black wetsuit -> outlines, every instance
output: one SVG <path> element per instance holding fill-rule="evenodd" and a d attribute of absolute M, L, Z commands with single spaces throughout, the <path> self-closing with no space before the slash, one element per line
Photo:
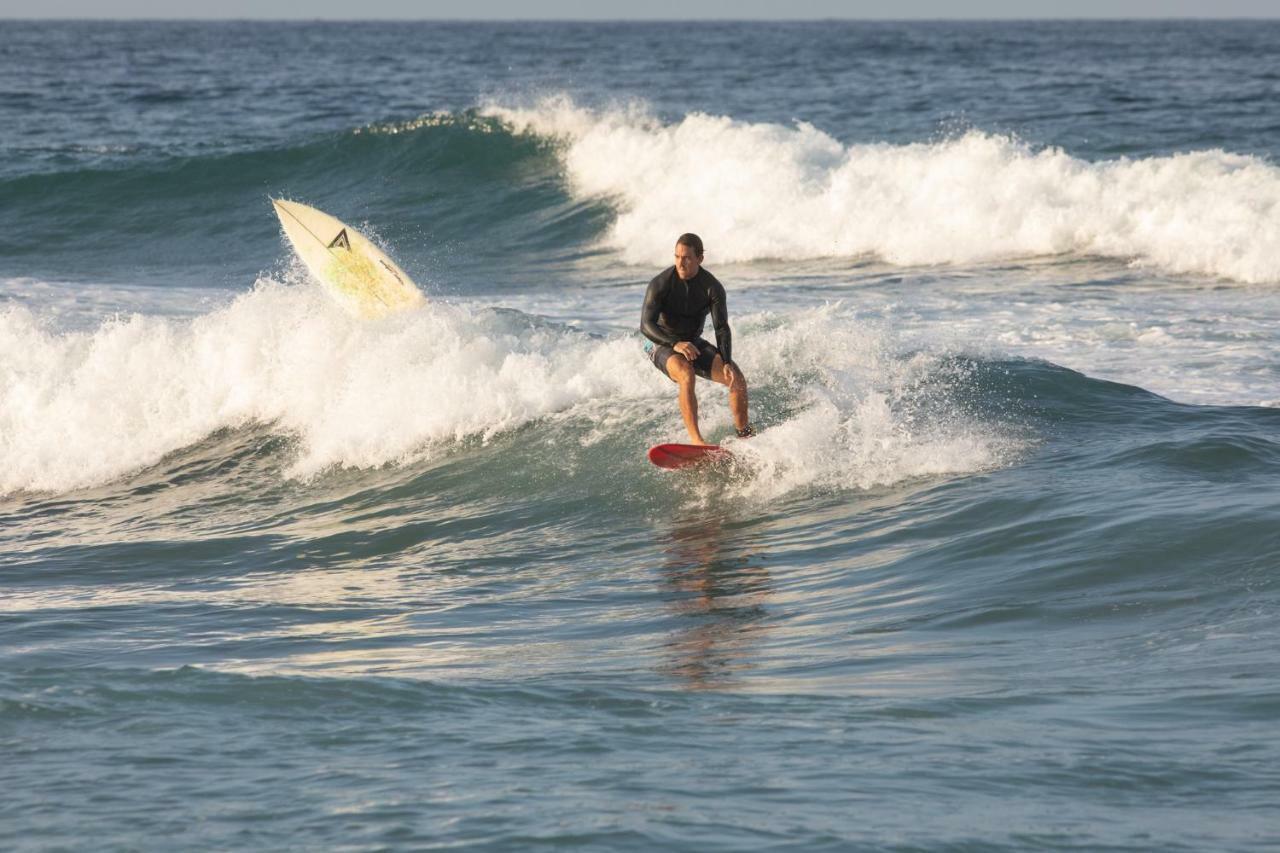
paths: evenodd
<path fill-rule="evenodd" d="M 655 277 L 648 285 L 642 310 L 641 332 L 656 345 L 650 352 L 654 364 L 665 373 L 665 364 L 677 342 L 689 341 L 699 348 L 700 357 L 693 363 L 700 376 L 709 377 L 710 366 L 717 353 L 726 364 L 731 363 L 731 334 L 723 285 L 704 267 L 688 282 L 680 278 L 675 267 L 671 266 Z M 716 339 L 716 347 L 701 338 L 708 313 L 711 317 Z"/>

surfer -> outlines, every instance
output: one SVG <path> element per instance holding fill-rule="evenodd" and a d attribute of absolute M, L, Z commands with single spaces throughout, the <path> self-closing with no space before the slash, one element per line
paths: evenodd
<path fill-rule="evenodd" d="M 710 272 L 701 266 L 704 255 L 703 243 L 697 235 L 687 232 L 677 239 L 674 255 L 675 264 L 657 275 L 648 285 L 642 310 L 641 331 L 649 341 L 644 347 L 654 365 L 677 384 L 680 410 L 692 444 L 706 445 L 699 428 L 695 383 L 698 375 L 728 387 L 730 407 L 738 436 L 744 438 L 754 435 L 748 416 L 747 381 L 731 356 L 731 338 L 724 287 Z M 701 337 L 709 313 L 717 340 L 715 346 Z"/>

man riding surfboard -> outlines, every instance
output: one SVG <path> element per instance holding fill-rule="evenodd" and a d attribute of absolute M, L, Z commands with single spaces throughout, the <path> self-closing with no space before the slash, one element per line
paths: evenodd
<path fill-rule="evenodd" d="M 650 342 L 644 346 L 654 366 L 678 385 L 679 407 L 692 444 L 707 445 L 699 429 L 695 384 L 698 375 L 728 387 L 730 408 L 738 437 L 755 435 L 748 418 L 748 397 L 745 377 L 732 359 L 731 338 L 724 287 L 702 264 L 704 253 L 702 241 L 696 234 L 686 233 L 677 238 L 674 255 L 675 264 L 654 277 L 648 285 L 642 310 L 641 331 Z M 701 337 L 708 314 L 712 320 L 716 346 Z"/>

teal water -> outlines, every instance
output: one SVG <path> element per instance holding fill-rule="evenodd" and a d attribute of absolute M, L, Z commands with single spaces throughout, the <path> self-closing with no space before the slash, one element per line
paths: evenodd
<path fill-rule="evenodd" d="M 1200 24 L 542 25 L 7 24 L 0 31 L 0 727 L 0 841 L 6 849 L 513 849 L 1268 850 L 1276 845 L 1280 468 L 1275 352 L 1280 322 L 1280 183 L 1274 24 Z M 644 283 L 664 265 L 675 233 L 701 232 L 711 267 L 728 286 L 735 341 L 760 431 L 728 470 L 682 477 L 652 468 L 644 449 L 682 434 L 671 386 L 642 359 L 635 327 Z M 267 200 L 278 194 L 316 205 L 370 233 L 427 291 L 424 308 L 374 322 L 348 317 L 292 260 Z M 700 389 L 708 433 L 731 433 L 722 392 Z"/>

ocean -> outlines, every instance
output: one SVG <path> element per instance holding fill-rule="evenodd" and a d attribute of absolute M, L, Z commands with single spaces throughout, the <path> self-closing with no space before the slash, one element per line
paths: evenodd
<path fill-rule="evenodd" d="M 1262 851 L 1280 844 L 1280 22 L 810 23 L 2 23 L 0 27 L 0 844 L 6 850 L 531 850 Z M 749 381 L 756 438 L 735 440 L 723 387 L 699 384 L 704 433 L 736 451 L 731 467 L 668 473 L 646 462 L 650 444 L 685 440 L 673 386 L 646 361 L 638 328 L 641 297 L 686 230 L 704 238 L 707 267 L 726 285 L 736 359 Z M 375 320 L 347 314 L 296 262 L 270 206 L 274 196 L 316 205 L 366 233 L 422 286 L 426 306 Z"/>

